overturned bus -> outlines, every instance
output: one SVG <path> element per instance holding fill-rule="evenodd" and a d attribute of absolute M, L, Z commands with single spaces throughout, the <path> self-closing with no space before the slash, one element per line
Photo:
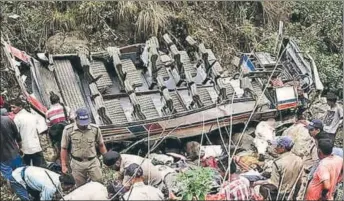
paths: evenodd
<path fill-rule="evenodd" d="M 14 72 L 23 95 L 34 110 L 43 117 L 50 105 L 48 94 L 52 91 L 59 95 L 64 103 L 74 110 L 80 107 L 87 107 L 92 115 L 92 121 L 101 128 L 105 142 L 135 141 L 148 137 L 154 141 L 167 135 L 182 138 L 193 136 L 241 123 L 279 117 L 286 118 L 293 116 L 298 109 L 305 107 L 323 88 L 319 78 L 317 69 L 312 58 L 308 55 L 304 55 L 299 49 L 296 43 L 288 39 L 283 39 L 279 54 L 275 57 L 268 53 L 262 52 L 255 52 L 241 55 L 237 62 L 232 62 L 236 66 L 235 73 L 228 73 L 227 66 L 221 65 L 213 51 L 189 36 L 185 39 L 187 45 L 182 47 L 167 34 L 160 38 L 152 37 L 143 44 L 136 44 L 124 47 L 109 47 L 103 52 L 91 52 L 86 48 L 81 48 L 73 54 L 55 54 L 44 53 L 30 56 L 2 40 L 3 49 L 10 65 L 9 70 Z M 30 68 L 31 83 L 24 82 L 21 77 L 23 68 Z"/>

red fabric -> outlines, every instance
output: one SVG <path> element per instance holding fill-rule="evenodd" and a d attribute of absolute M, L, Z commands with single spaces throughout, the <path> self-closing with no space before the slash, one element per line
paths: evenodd
<path fill-rule="evenodd" d="M 227 200 L 250 200 L 252 196 L 252 189 L 250 188 L 250 184 L 248 180 L 246 178 L 238 176 L 238 175 L 232 176 L 231 177 L 230 183 L 229 181 L 225 181 L 222 185 L 219 193 L 221 194 L 225 194 Z"/>
<path fill-rule="evenodd" d="M 15 114 L 13 112 L 9 112 L 8 115 L 8 117 L 12 119 L 13 120 L 14 120 Z"/>
<path fill-rule="evenodd" d="M 9 46 L 9 50 L 12 54 L 15 57 L 21 60 L 22 61 L 27 62 L 28 64 L 29 60 L 29 56 L 23 51 L 20 51 L 20 50 L 11 46 Z"/>
<path fill-rule="evenodd" d="M 274 78 L 276 79 L 272 79 L 271 82 L 273 86 L 280 87 L 284 86 L 284 85 L 281 79 L 279 78 Z"/>
<path fill-rule="evenodd" d="M 204 167 L 209 167 L 217 169 L 218 167 L 216 159 L 214 157 L 210 156 L 211 157 L 208 157 L 204 159 L 201 160 L 201 166 Z"/>
<path fill-rule="evenodd" d="M 49 124 L 50 125 L 54 125 L 64 121 L 66 121 L 66 119 L 63 108 L 62 106 L 58 106 L 58 107 L 55 106 L 51 108 L 47 111 L 46 116 L 46 118 L 50 121 Z"/>
<path fill-rule="evenodd" d="M 327 180 L 330 181 L 331 187 L 329 190 L 326 198 L 329 200 L 333 200 L 333 195 L 341 173 L 343 165 L 343 158 L 342 158 L 338 156 L 332 155 L 330 156 L 325 158 L 321 160 L 319 165 L 313 175 L 313 179 L 310 182 L 305 196 L 306 200 L 318 200 L 321 198 L 321 194 L 323 189 L 323 181 Z"/>
<path fill-rule="evenodd" d="M 2 108 L 4 106 L 5 102 L 6 101 L 4 101 L 2 96 L 0 96 L 0 107 Z"/>
<path fill-rule="evenodd" d="M 45 114 L 47 112 L 47 108 L 35 98 L 33 96 L 29 95 L 28 94 L 27 99 L 35 108 L 39 110 L 43 113 Z"/>
<path fill-rule="evenodd" d="M 225 194 L 210 194 L 206 195 L 205 201 L 206 200 L 226 200 L 226 198 Z"/>
<path fill-rule="evenodd" d="M 206 196 L 206 200 L 250 200 L 252 199 L 253 191 L 250 187 L 250 183 L 249 182 L 246 178 L 238 176 L 239 175 L 232 175 L 230 183 L 229 181 L 225 181 L 222 185 L 220 190 L 217 194 L 213 195 L 208 195 Z"/>
<path fill-rule="evenodd" d="M 252 200 L 257 201 L 263 201 L 264 199 L 262 195 L 255 193 L 253 193 L 252 196 Z"/>

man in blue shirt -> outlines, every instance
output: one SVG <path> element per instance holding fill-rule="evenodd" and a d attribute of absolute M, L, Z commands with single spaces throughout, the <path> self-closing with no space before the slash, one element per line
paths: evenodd
<path fill-rule="evenodd" d="M 75 181 L 71 175 L 60 175 L 54 172 L 40 167 L 32 166 L 27 166 L 21 167 L 13 171 L 12 175 L 14 179 L 13 189 L 20 199 L 26 201 L 30 200 L 29 198 L 29 194 L 35 198 L 35 200 L 53 200 L 57 195 L 61 194 L 62 190 L 67 190 L 71 188 L 75 185 Z"/>

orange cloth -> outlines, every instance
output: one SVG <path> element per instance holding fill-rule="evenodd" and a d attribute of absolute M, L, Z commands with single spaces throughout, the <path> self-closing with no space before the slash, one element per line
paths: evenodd
<path fill-rule="evenodd" d="M 322 192 L 323 188 L 323 181 L 328 180 L 330 180 L 331 186 L 331 187 L 328 192 L 326 199 L 329 200 L 333 200 L 333 196 L 336 186 L 338 182 L 341 177 L 341 173 L 343 166 L 343 158 L 342 158 L 338 156 L 332 155 L 330 156 L 325 158 L 321 160 L 319 165 L 314 173 L 312 180 L 310 182 L 306 192 L 305 200 L 319 200 L 321 197 Z"/>
<path fill-rule="evenodd" d="M 264 164 L 264 162 L 260 162 L 257 157 L 252 156 L 248 155 L 244 156 L 234 156 L 234 160 L 241 169 L 245 172 L 251 170 L 249 169 L 253 169 L 257 166 L 263 166 Z"/>
<path fill-rule="evenodd" d="M 225 194 L 207 194 L 205 200 L 226 200 L 226 198 Z"/>

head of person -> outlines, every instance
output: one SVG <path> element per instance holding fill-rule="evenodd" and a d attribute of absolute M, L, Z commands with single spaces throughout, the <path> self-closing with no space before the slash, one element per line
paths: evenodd
<path fill-rule="evenodd" d="M 126 177 L 130 178 L 129 181 L 129 185 L 133 185 L 135 183 L 139 182 L 143 182 L 144 178 L 143 177 L 143 169 L 140 167 L 141 166 L 135 163 L 133 163 L 126 167 L 124 173 L 124 177 Z"/>
<path fill-rule="evenodd" d="M 72 175 L 68 174 L 61 174 L 59 178 L 59 180 L 61 184 L 61 186 L 63 191 L 67 191 L 74 187 L 75 185 L 75 181 Z"/>
<path fill-rule="evenodd" d="M 57 104 L 55 103 L 60 103 L 60 97 L 54 93 L 52 92 L 50 92 L 50 101 L 52 105 Z"/>
<path fill-rule="evenodd" d="M 108 152 L 103 155 L 103 163 L 110 168 L 116 171 L 119 171 L 121 166 L 121 162 L 122 162 L 121 156 L 118 152 L 111 150 L 108 151 Z"/>
<path fill-rule="evenodd" d="M 76 118 L 75 116 L 76 123 L 79 129 L 82 130 L 86 130 L 90 123 L 90 117 L 88 109 L 84 108 L 79 108 L 76 112 Z"/>
<path fill-rule="evenodd" d="M 326 97 L 327 101 L 327 104 L 331 107 L 335 106 L 335 105 L 337 101 L 337 97 L 334 93 L 330 92 L 329 92 Z"/>
<path fill-rule="evenodd" d="M 319 159 L 322 159 L 332 154 L 333 150 L 333 145 L 334 147 L 332 140 L 330 139 L 320 139 L 320 141 L 319 139 L 317 143 L 318 151 L 318 155 Z"/>
<path fill-rule="evenodd" d="M 329 134 L 325 132 L 322 132 L 318 133 L 318 134 L 314 136 L 315 142 L 316 144 L 319 140 L 324 139 L 331 139 L 331 141 L 333 141 L 332 138 L 330 138 Z"/>
<path fill-rule="evenodd" d="M 195 141 L 191 141 L 186 144 L 186 153 L 188 158 L 192 160 L 195 160 L 199 158 L 200 152 L 200 147 L 201 147 L 200 143 L 199 143 Z M 201 155 L 203 154 L 202 152 Z"/>
<path fill-rule="evenodd" d="M 320 133 L 323 129 L 323 125 L 322 121 L 318 119 L 316 119 L 312 120 L 307 126 L 305 126 L 308 130 L 311 137 L 314 137 Z"/>
<path fill-rule="evenodd" d="M 49 170 L 58 174 L 62 174 L 62 167 L 58 164 L 54 162 L 47 162 L 47 167 L 45 167 Z"/>
<path fill-rule="evenodd" d="M 273 128 L 275 128 L 276 124 L 276 120 L 272 118 L 269 118 L 267 121 L 268 125 L 272 127 Z"/>
<path fill-rule="evenodd" d="M 19 113 L 23 108 L 24 106 L 24 102 L 20 99 L 16 99 L 11 101 L 10 102 L 11 111 L 15 114 Z"/>
<path fill-rule="evenodd" d="M 292 147 L 293 149 L 294 143 L 291 137 L 287 136 L 282 136 L 277 139 L 276 138 L 275 145 L 276 143 L 275 152 L 278 154 L 283 154 L 283 153 L 291 151 Z"/>
<path fill-rule="evenodd" d="M 127 190 L 124 187 L 121 182 L 113 181 L 115 182 L 110 182 L 107 186 L 108 198 L 112 200 L 120 200 L 121 197 L 125 194 Z"/>

